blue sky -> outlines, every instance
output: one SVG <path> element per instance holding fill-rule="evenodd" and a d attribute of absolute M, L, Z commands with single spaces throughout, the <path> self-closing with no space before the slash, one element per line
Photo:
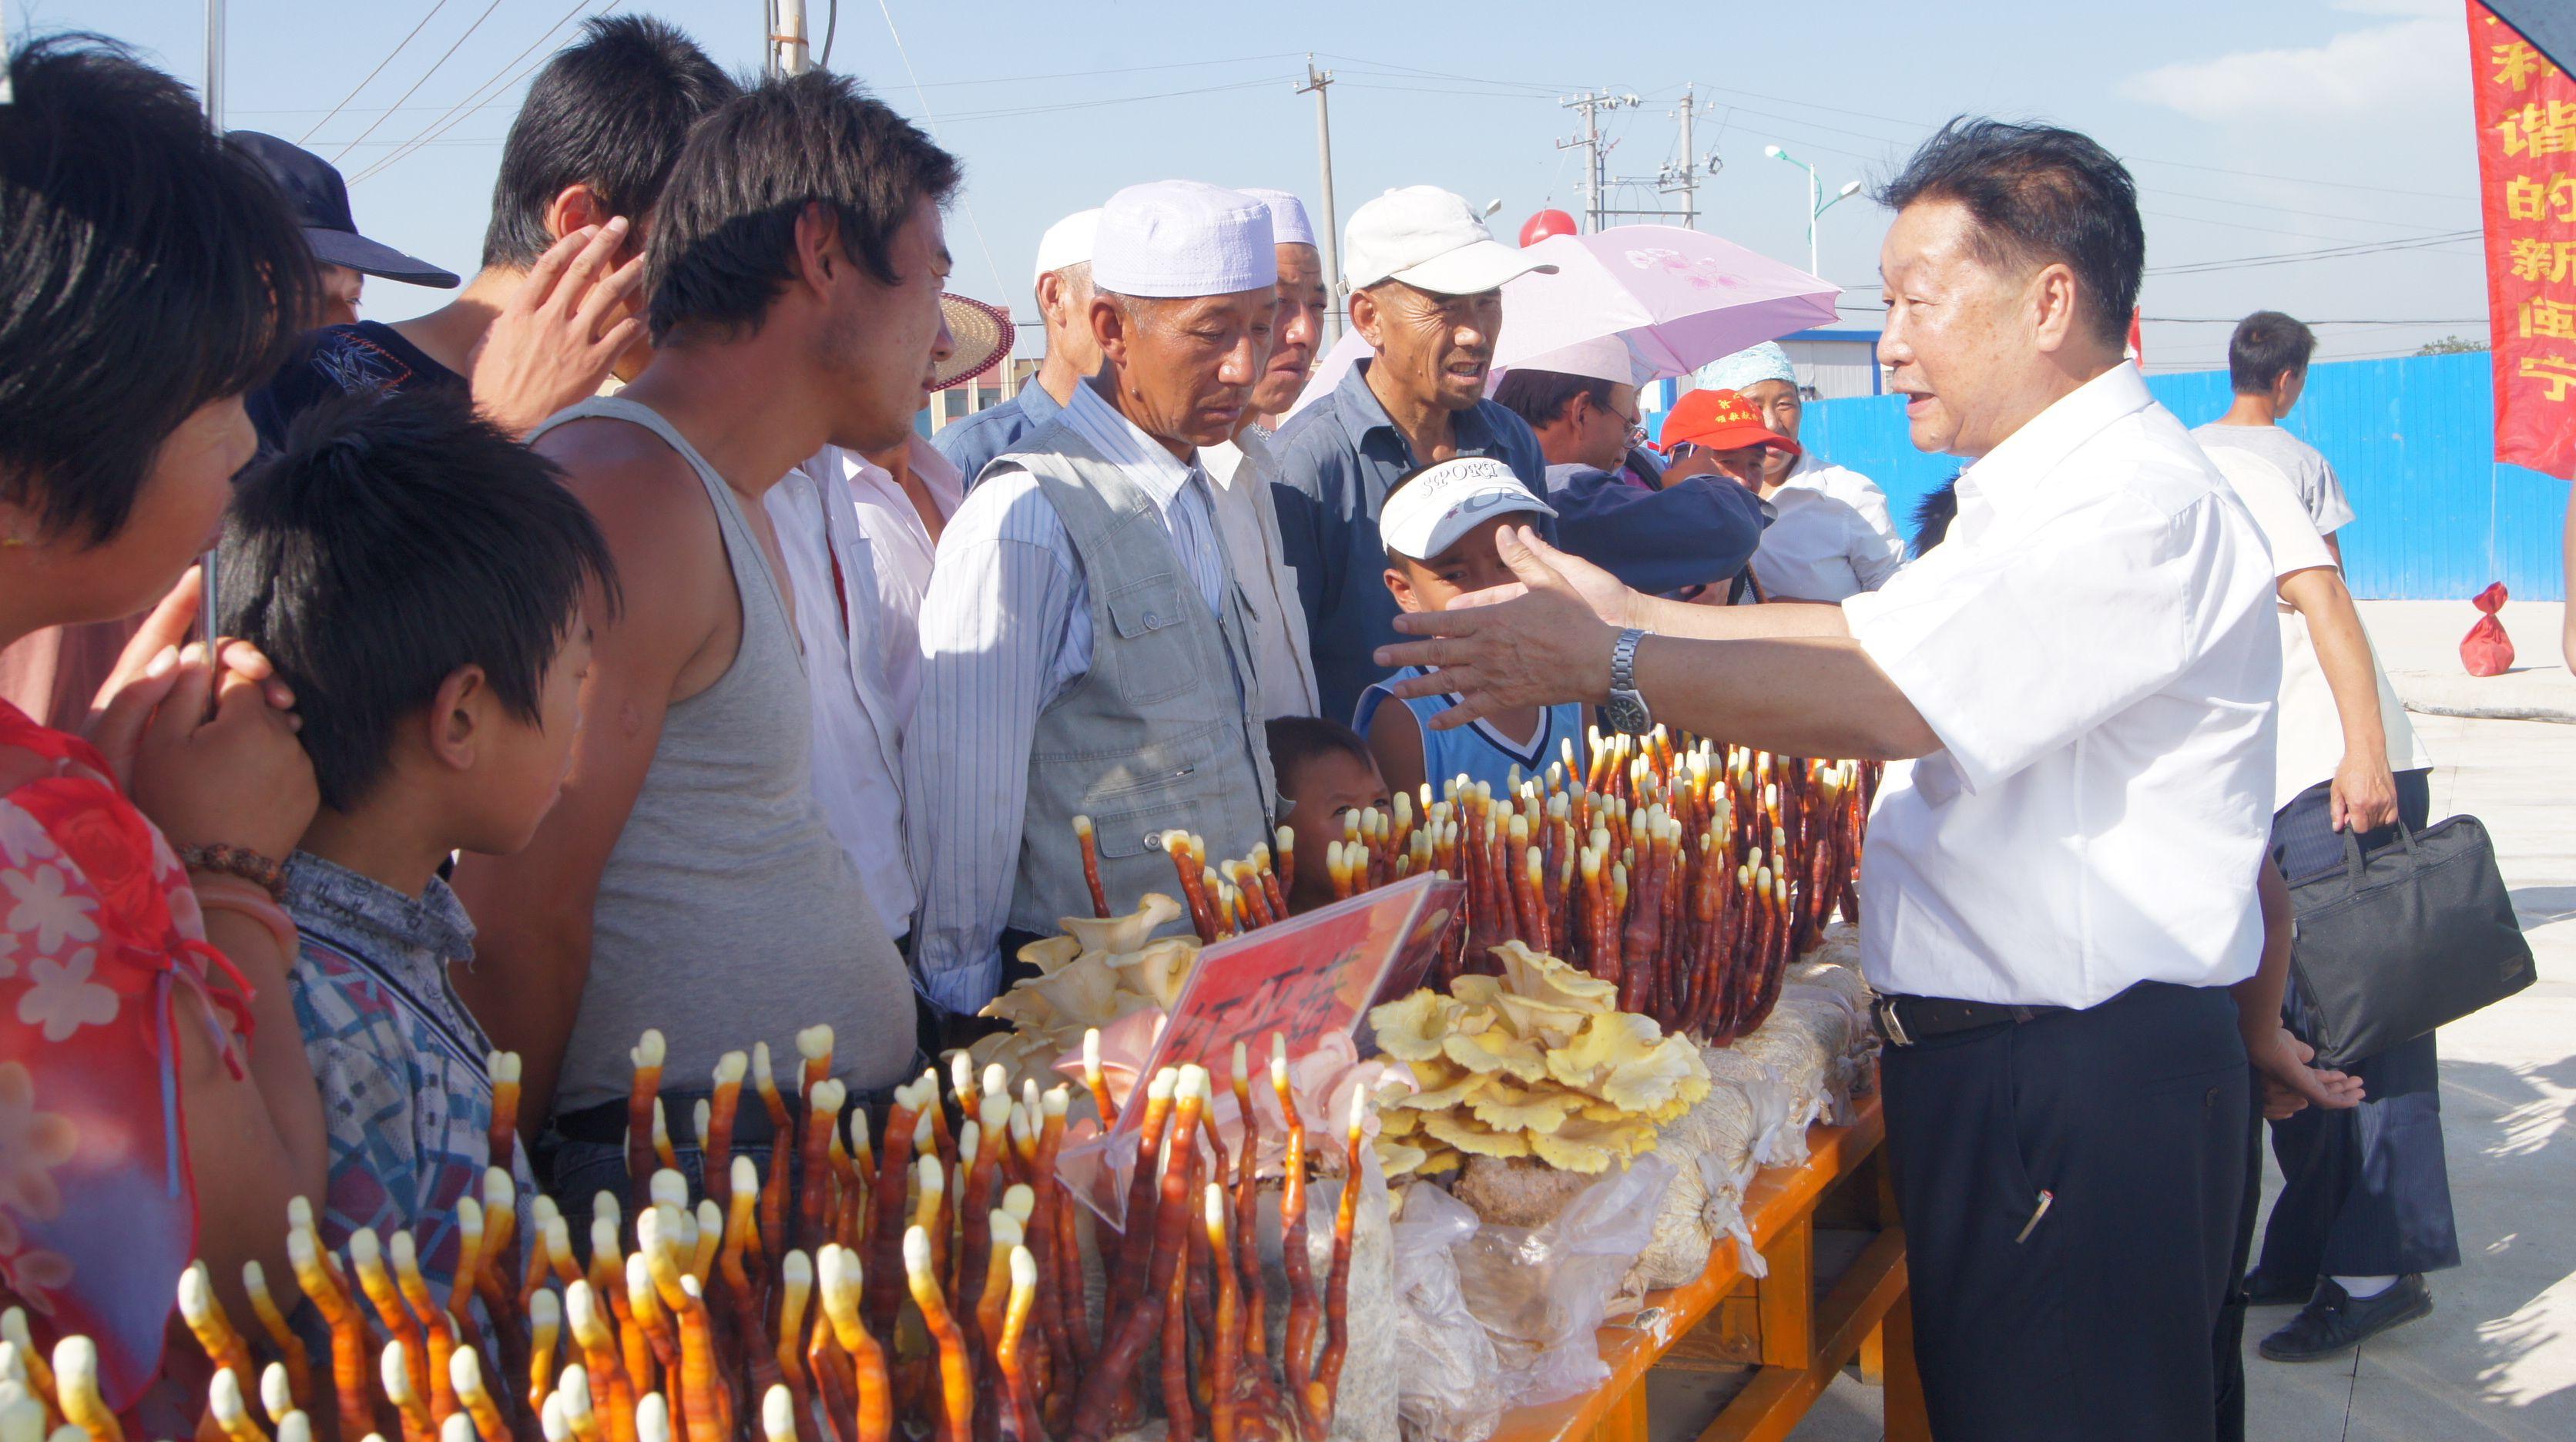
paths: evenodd
<path fill-rule="evenodd" d="M 1504 206 L 1493 224 L 1506 234 L 1542 204 L 1578 207 L 1580 163 L 1555 147 L 1576 122 L 1556 101 L 1589 86 L 1644 99 L 1607 120 L 1613 176 L 1649 176 L 1676 154 L 1675 110 L 1684 82 L 1699 83 L 1698 149 L 1724 161 L 1700 192 L 1701 227 L 1792 262 L 1805 260 L 1805 174 L 1762 153 L 1775 142 L 1817 166 L 1828 185 L 1883 177 L 1937 120 L 1960 110 L 2046 119 L 2087 130 L 2133 163 L 2148 227 L 2147 315 L 2147 359 L 2158 370 L 2222 365 L 2227 325 L 2182 323 L 2269 306 L 2328 321 L 2422 320 L 2432 325 L 2321 325 L 2321 359 L 2389 354 L 2448 333 L 2484 337 L 2483 275 L 2474 241 L 2434 239 L 2478 227 L 2464 22 L 2458 0 L 2170 0 L 2153 7 L 1987 0 L 1977 6 L 1905 4 L 1426 3 L 1299 0 L 1263 9 L 1138 0 L 1040 4 L 1009 0 L 842 0 L 832 62 L 932 129 L 966 161 L 968 189 L 949 222 L 958 289 L 1030 312 L 1026 281 L 1038 232 L 1126 183 L 1173 176 L 1291 188 L 1318 204 L 1314 100 L 1293 92 L 1309 51 L 1339 78 L 1330 93 L 1341 213 L 1388 186 L 1429 181 Z M 591 12 L 642 10 L 680 23 L 728 67 L 757 63 L 762 6 L 750 0 L 230 0 L 227 123 L 277 133 L 340 159 L 363 231 L 460 271 L 471 269 L 520 75 Z M 3 0 L 11 30 L 91 28 L 125 39 L 191 83 L 203 74 L 201 0 Z M 1823 268 L 1869 326 L 1884 213 L 1857 196 L 1822 218 Z M 394 320 L 435 305 L 440 293 L 373 281 L 365 313 Z M 2165 270 L 2411 240 L 2410 248 L 2209 269 Z M 392 56 L 335 117 L 323 114 Z M 1619 205 L 1655 205 L 1650 191 L 1626 189 Z"/>

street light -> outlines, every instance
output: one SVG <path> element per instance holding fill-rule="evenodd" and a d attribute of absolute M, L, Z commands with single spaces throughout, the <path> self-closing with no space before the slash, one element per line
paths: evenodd
<path fill-rule="evenodd" d="M 1809 179 L 1810 209 L 1807 230 L 1810 252 L 1810 274 L 1821 274 L 1818 250 L 1816 220 L 1823 212 L 1842 200 L 1856 194 L 1862 186 L 1858 179 L 1845 182 L 1830 199 L 1822 196 L 1820 178 L 1813 167 L 1795 158 L 1775 143 L 1765 147 L 1766 156 L 1790 163 L 1805 171 Z"/>

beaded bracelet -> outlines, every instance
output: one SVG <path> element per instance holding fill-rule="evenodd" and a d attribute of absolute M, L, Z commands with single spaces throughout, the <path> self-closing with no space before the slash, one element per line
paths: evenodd
<path fill-rule="evenodd" d="M 179 850 L 179 858 L 185 869 L 238 877 L 264 890 L 273 901 L 283 905 L 286 891 L 285 874 L 281 863 L 248 848 L 219 843 L 214 845 L 184 847 Z"/>

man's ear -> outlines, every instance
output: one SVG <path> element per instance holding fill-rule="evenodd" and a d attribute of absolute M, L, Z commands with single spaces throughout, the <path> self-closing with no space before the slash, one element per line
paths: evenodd
<path fill-rule="evenodd" d="M 1039 277 L 1035 289 L 1035 298 L 1042 320 L 1053 315 L 1064 303 L 1066 286 L 1060 274 L 1050 270 Z"/>
<path fill-rule="evenodd" d="M 828 290 L 836 277 L 838 268 L 850 262 L 838 238 L 839 221 L 835 213 L 820 203 L 808 203 L 798 216 L 794 232 L 795 259 L 802 278 L 818 292 Z"/>
<path fill-rule="evenodd" d="M 1380 346 L 1383 319 L 1376 296 L 1371 290 L 1363 289 L 1352 293 L 1349 299 L 1349 310 L 1352 327 L 1375 349 Z"/>
<path fill-rule="evenodd" d="M 1090 303 L 1087 319 L 1095 339 L 1101 350 L 1105 361 L 1122 365 L 1126 363 L 1130 339 L 1130 318 L 1116 302 L 1106 295 L 1095 293 Z"/>
<path fill-rule="evenodd" d="M 427 740 L 432 754 L 442 766 L 455 771 L 468 771 L 475 765 L 488 720 L 487 714 L 496 699 L 485 671 L 478 665 L 465 665 L 446 677 L 438 689 L 426 714 Z"/>
<path fill-rule="evenodd" d="M 586 227 L 604 224 L 615 215 L 601 196 L 587 183 L 578 183 L 562 189 L 548 204 L 545 213 L 545 223 L 550 236 L 556 240 Z M 628 245 L 636 243 L 630 238 Z"/>
<path fill-rule="evenodd" d="M 2061 262 L 2054 262 L 2042 267 L 2032 279 L 2027 293 L 2032 311 L 2033 339 L 2036 349 L 2045 352 L 2053 352 L 2063 348 L 2085 323 L 2080 316 L 2080 289 L 2072 268 Z"/>

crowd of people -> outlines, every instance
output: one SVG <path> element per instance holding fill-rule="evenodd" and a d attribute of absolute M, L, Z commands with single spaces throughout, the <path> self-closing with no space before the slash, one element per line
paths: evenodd
<path fill-rule="evenodd" d="M 0 1217 L 0 1300 L 99 1339 L 117 1404 L 147 1399 L 178 1270 L 197 1255 L 229 1296 L 249 1261 L 279 1270 L 287 1199 L 318 1197 L 324 1239 L 446 1216 L 480 1181 L 495 1047 L 522 1058 L 520 1173 L 577 1211 L 625 1177 L 629 1045 L 660 1030 L 671 1147 L 696 1183 L 695 1107 L 722 1052 L 829 1022 L 834 1075 L 865 1105 L 993 1024 L 978 1015 L 1093 884 L 1122 899 L 1170 885 L 1169 832 L 1233 857 L 1294 832 L 1293 909 L 1331 899 L 1326 852 L 1350 813 L 1445 782 L 1539 772 L 1594 725 L 1671 724 L 1788 754 L 1901 759 L 1872 830 L 1862 906 L 1926 1388 L 1945 1436 L 2186 1435 L 2223 1431 L 2244 1303 L 2303 1302 L 2266 1355 L 2327 1356 L 2431 1306 L 2421 1273 L 2455 1264 L 2428 1037 L 2343 1073 L 2316 1072 L 2284 1019 L 2282 874 L 2341 862 L 2338 833 L 2425 822 L 2425 768 L 2343 586 L 2331 532 L 2353 518 L 2328 465 L 2287 431 L 2313 340 L 2288 316 L 2251 316 L 2233 342 L 2234 409 L 2187 433 L 2120 357 L 2143 248 L 2126 172 L 2071 131 L 1964 121 L 1937 134 L 1889 189 L 1887 363 L 1923 446 L 1966 458 L 1951 521 L 1903 539 L 1877 486 L 1801 446 L 1798 370 L 1774 343 L 1715 360 L 1648 436 L 1632 349 L 1612 335 L 1491 381 L 1505 283 L 1542 267 L 1437 186 L 1392 189 L 1352 214 L 1335 278 L 1293 193 L 1174 180 L 1127 187 L 1046 230 L 1033 274 L 1046 357 L 1012 399 L 924 436 L 926 397 L 1001 359 L 966 345 L 943 226 L 960 162 L 852 81 L 821 72 L 737 82 L 667 23 L 601 18 L 538 71 L 505 143 L 479 268 L 461 279 L 360 234 L 335 171 L 271 136 L 213 136 L 186 89 L 109 41 L 56 36 L 16 50 L 1 125 L 0 529 Z M 1337 284 L 1372 354 L 1302 407 Z M 356 318 L 365 278 L 456 288 L 445 307 L 391 325 Z M 2249 1275 L 2261 1113 L 2291 1179 Z M 456 1266 L 453 1230 L 424 1234 L 425 1273 Z M 765 1152 L 767 1116 L 745 1112 L 734 1144 Z"/>

